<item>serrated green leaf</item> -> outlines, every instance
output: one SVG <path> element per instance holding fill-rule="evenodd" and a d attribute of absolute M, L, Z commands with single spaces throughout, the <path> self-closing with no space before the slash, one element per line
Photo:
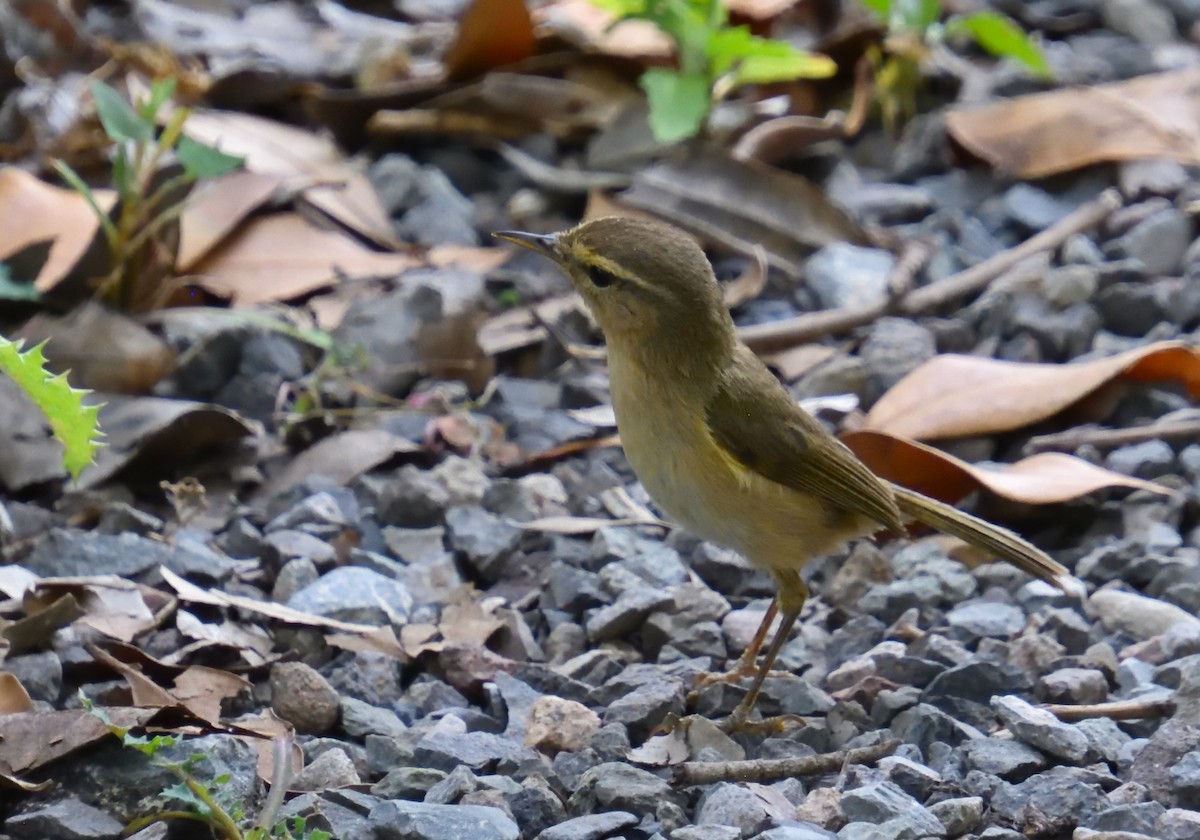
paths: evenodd
<path fill-rule="evenodd" d="M 590 0 L 593 5 L 619 18 L 645 14 L 647 10 L 647 0 Z"/>
<path fill-rule="evenodd" d="M 104 83 L 94 79 L 90 85 L 94 100 L 97 114 L 107 135 L 114 141 L 130 141 L 146 143 L 154 140 L 154 127 L 152 123 L 138 115 L 120 94 L 115 89 Z"/>
<path fill-rule="evenodd" d="M 63 465 L 70 475 L 77 479 L 81 471 L 93 461 L 102 436 L 97 423 L 99 406 L 86 406 L 81 399 L 90 391 L 71 388 L 65 374 L 53 375 L 45 368 L 45 358 L 40 344 L 22 353 L 22 344 L 0 337 L 0 370 L 10 376 L 34 402 L 48 419 L 53 434 L 64 446 Z"/>
<path fill-rule="evenodd" d="M 707 76 L 692 74 L 684 74 L 658 68 L 645 71 L 639 83 L 647 95 L 649 103 L 649 123 L 657 140 L 666 144 L 696 135 L 710 107 L 710 86 Z"/>
<path fill-rule="evenodd" d="M 1035 75 L 1044 78 L 1050 76 L 1050 70 L 1041 47 L 1013 22 L 1002 15 L 992 12 L 980 12 L 953 18 L 947 24 L 947 31 L 953 34 L 964 34 L 970 37 L 983 49 L 994 56 L 1013 59 L 1024 65 Z"/>
<path fill-rule="evenodd" d="M 242 166 L 244 158 L 226 154 L 214 148 L 183 135 L 180 139 L 177 151 L 177 155 L 187 174 L 196 179 L 217 177 Z"/>
<path fill-rule="evenodd" d="M 207 817 L 211 816 L 213 810 L 182 781 L 163 789 L 160 796 L 166 799 L 172 799 L 180 801 L 202 816 Z"/>

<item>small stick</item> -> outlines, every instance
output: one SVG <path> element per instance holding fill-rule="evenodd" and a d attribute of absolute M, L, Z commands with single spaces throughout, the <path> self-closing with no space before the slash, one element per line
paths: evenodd
<path fill-rule="evenodd" d="M 974 266 L 906 294 L 893 303 L 882 303 L 860 308 L 844 308 L 806 313 L 787 319 L 740 329 L 739 336 L 756 352 L 767 352 L 782 349 L 868 324 L 891 311 L 912 315 L 983 290 L 999 276 L 1026 258 L 1057 247 L 1071 235 L 1097 225 L 1121 205 L 1120 193 L 1110 188 L 1093 200 L 1029 239 Z M 900 260 L 896 270 L 900 270 L 904 261 Z"/>
<path fill-rule="evenodd" d="M 1114 720 L 1130 720 L 1164 716 L 1172 714 L 1176 706 L 1174 699 L 1169 697 L 1158 697 L 1142 700 L 1115 701 L 1088 705 L 1049 704 L 1042 707 L 1063 721 L 1070 722 L 1093 718 L 1105 717 Z"/>
<path fill-rule="evenodd" d="M 1200 418 L 1190 420 L 1170 421 L 1123 429 L 1099 428 L 1083 428 L 1036 436 L 1030 439 L 1024 447 L 1024 453 L 1033 454 L 1049 451 L 1073 452 L 1081 446 L 1090 445 L 1105 450 L 1150 440 L 1184 440 L 1200 437 Z"/>
<path fill-rule="evenodd" d="M 692 785 L 708 784 L 720 781 L 738 781 L 769 782 L 791 777 L 838 771 L 847 764 L 869 764 L 893 753 L 901 743 L 897 738 L 873 746 L 787 759 L 764 759 L 720 762 L 685 762 L 677 767 L 675 779 L 676 783 Z"/>
<path fill-rule="evenodd" d="M 993 280 L 1023 260 L 1036 254 L 1056 248 L 1071 235 L 1090 228 L 1100 223 L 1122 204 L 1120 193 L 1115 189 L 1110 188 L 1101 193 L 1096 199 L 1081 206 L 1054 224 L 1018 245 L 997 254 L 980 263 L 911 293 L 901 303 L 901 310 L 908 314 L 915 314 L 983 290 Z"/>

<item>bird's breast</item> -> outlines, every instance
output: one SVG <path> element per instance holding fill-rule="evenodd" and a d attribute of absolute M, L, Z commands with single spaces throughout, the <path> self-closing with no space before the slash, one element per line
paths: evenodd
<path fill-rule="evenodd" d="M 630 465 L 655 503 L 690 533 L 740 552 L 759 567 L 795 569 L 812 557 L 833 551 L 849 538 L 866 532 L 857 518 L 847 518 L 821 500 L 776 483 L 745 467 L 716 442 L 708 430 L 703 403 L 698 399 L 699 383 L 654 383 L 639 368 L 614 359 L 610 349 L 610 369 L 613 401 L 622 443 Z"/>

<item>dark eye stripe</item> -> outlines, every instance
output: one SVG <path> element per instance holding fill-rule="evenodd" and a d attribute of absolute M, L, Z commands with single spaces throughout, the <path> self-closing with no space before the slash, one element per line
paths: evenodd
<path fill-rule="evenodd" d="M 617 277 L 612 273 L 598 266 L 593 265 L 588 267 L 588 276 L 595 287 L 604 288 L 612 285 L 617 281 Z"/>

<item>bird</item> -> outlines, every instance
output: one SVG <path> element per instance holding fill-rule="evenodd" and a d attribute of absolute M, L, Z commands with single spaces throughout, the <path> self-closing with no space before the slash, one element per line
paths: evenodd
<path fill-rule="evenodd" d="M 802 409 L 764 363 L 740 340 L 708 258 L 695 239 L 676 227 L 652 220 L 612 216 L 594 219 L 553 235 L 501 230 L 492 235 L 542 254 L 559 266 L 592 313 L 606 340 L 611 397 L 620 439 L 631 468 L 657 506 L 691 534 L 736 551 L 772 577 L 778 593 L 733 674 L 754 674 L 746 695 L 721 726 L 728 731 L 747 728 L 758 696 L 810 593 L 801 572 L 808 562 L 841 550 L 849 541 L 885 531 L 903 535 L 912 519 L 962 539 L 1069 593 L 1078 585 L 1066 568 L 1014 532 L 879 477 L 818 421 Z M 753 666 L 777 613 L 781 620 L 759 667 Z"/>

